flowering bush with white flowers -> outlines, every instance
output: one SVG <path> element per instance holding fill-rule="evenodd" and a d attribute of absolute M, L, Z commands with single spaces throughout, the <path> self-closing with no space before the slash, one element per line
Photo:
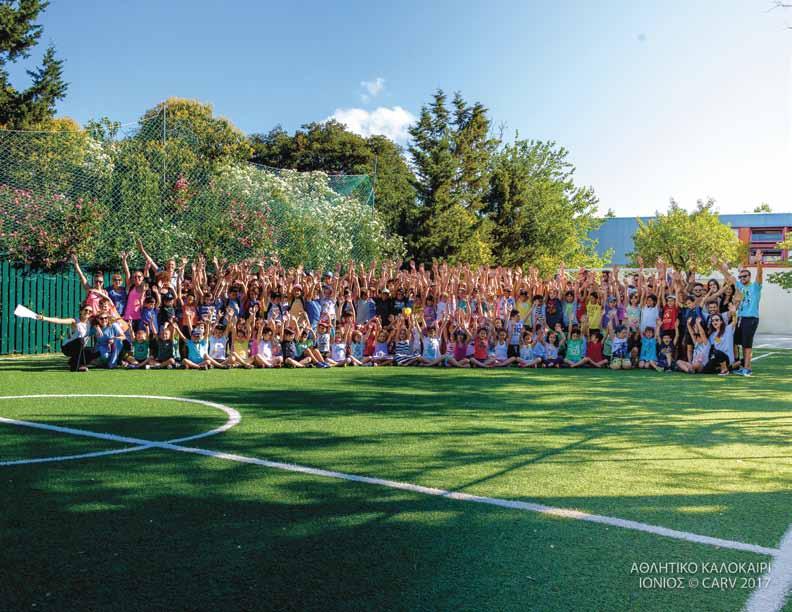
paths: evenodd
<path fill-rule="evenodd" d="M 373 209 L 353 196 L 343 195 L 331 188 L 328 174 L 318 172 L 276 171 L 250 164 L 224 166 L 214 180 L 215 184 L 251 209 L 264 211 L 271 231 L 271 251 L 254 255 L 276 255 L 284 265 L 291 266 L 301 263 L 310 268 L 324 268 L 336 263 L 352 260 L 367 263 L 374 259 L 402 257 L 404 253 L 403 243 L 399 237 L 391 238 L 386 235 L 384 226 Z"/>

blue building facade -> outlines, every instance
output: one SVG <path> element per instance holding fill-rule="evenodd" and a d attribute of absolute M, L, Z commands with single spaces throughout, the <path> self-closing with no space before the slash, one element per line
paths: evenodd
<path fill-rule="evenodd" d="M 792 236 L 792 213 L 748 213 L 744 214 L 720 215 L 720 221 L 733 229 L 740 240 L 749 245 L 752 257 L 756 250 L 762 249 L 764 263 L 769 266 L 792 266 L 792 251 L 777 249 L 776 244 Z M 638 217 L 617 217 L 604 220 L 600 228 L 590 233 L 590 237 L 598 242 L 597 251 L 601 256 L 611 248 L 613 251 L 611 265 L 629 265 L 631 262 L 628 254 L 634 250 L 633 236 L 638 228 Z M 644 223 L 654 217 L 640 217 Z"/>

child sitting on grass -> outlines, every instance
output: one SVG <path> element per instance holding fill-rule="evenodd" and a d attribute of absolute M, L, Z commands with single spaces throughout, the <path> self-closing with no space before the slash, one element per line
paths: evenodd
<path fill-rule="evenodd" d="M 151 347 L 146 328 L 141 328 L 135 333 L 131 352 L 127 354 L 123 364 L 127 369 L 147 369 L 158 364 L 151 354 Z"/>

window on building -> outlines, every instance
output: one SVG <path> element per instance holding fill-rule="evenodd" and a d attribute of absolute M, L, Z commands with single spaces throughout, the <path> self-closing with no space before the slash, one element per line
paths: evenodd
<path fill-rule="evenodd" d="M 763 255 L 762 259 L 764 263 L 778 263 L 783 261 L 782 251 L 778 249 L 774 249 L 766 250 L 763 249 Z M 757 249 L 755 247 L 750 249 L 752 260 L 755 258 Z"/>
<path fill-rule="evenodd" d="M 763 228 L 759 229 L 753 228 L 751 231 L 751 242 L 772 243 L 774 244 L 783 241 L 783 230 L 780 228 Z"/>

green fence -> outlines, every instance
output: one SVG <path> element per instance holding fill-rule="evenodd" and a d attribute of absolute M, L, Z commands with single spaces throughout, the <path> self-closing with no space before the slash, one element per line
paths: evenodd
<path fill-rule="evenodd" d="M 0 354 L 20 353 L 25 354 L 36 354 L 60 351 L 61 340 L 70 333 L 69 327 L 15 317 L 13 313 L 17 305 L 21 304 L 37 312 L 49 316 L 69 318 L 77 315 L 80 303 L 84 296 L 84 291 L 76 274 L 72 271 L 54 274 L 31 270 L 29 266 L 17 267 L 4 261 L 0 263 Z"/>

